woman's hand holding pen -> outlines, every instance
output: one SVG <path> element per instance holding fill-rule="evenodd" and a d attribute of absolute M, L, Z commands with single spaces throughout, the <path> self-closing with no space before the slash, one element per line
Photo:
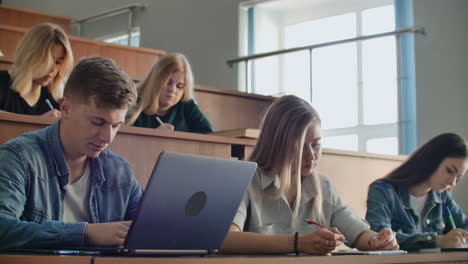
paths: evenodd
<path fill-rule="evenodd" d="M 54 121 L 60 119 L 61 117 L 61 112 L 58 110 L 54 108 L 49 99 L 45 99 L 45 102 L 50 110 L 51 111 L 46 112 L 40 116 L 48 119 L 54 119 Z"/>
<path fill-rule="evenodd" d="M 160 126 L 156 128 L 159 129 L 167 129 L 173 131 L 174 131 L 174 126 L 171 124 L 166 123 L 162 122 L 162 120 L 157 116 L 155 117 L 156 119 L 160 125 Z"/>
<path fill-rule="evenodd" d="M 317 231 L 299 236 L 298 241 L 298 248 L 299 252 L 310 254 L 321 254 L 319 255 L 327 254 L 335 249 L 336 247 L 341 245 L 343 240 L 345 239 L 343 235 L 337 228 L 333 228 L 327 229 L 324 228 Z"/>
<path fill-rule="evenodd" d="M 56 109 L 53 109 L 41 115 L 41 117 L 49 119 L 54 119 L 54 121 L 60 119 L 61 117 L 61 113 L 60 111 Z"/>
<path fill-rule="evenodd" d="M 396 234 L 390 228 L 386 228 L 375 234 L 370 237 L 368 243 L 371 251 L 372 250 L 398 250 L 399 246 L 396 240 Z"/>
<path fill-rule="evenodd" d="M 444 235 L 440 235 L 436 237 L 436 243 L 437 247 L 442 248 L 457 248 L 464 247 L 465 245 L 465 239 L 468 238 L 468 232 L 465 231 L 461 229 L 456 228 L 449 231 L 448 233 Z"/>

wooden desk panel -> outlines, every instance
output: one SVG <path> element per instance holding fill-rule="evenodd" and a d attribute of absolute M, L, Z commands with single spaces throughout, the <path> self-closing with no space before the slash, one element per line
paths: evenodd
<path fill-rule="evenodd" d="M 11 69 L 11 68 L 13 64 L 13 58 L 11 57 L 4 56 L 0 56 L 0 70 L 7 70 Z"/>
<path fill-rule="evenodd" d="M 322 157 L 318 167 L 318 170 L 328 176 L 343 202 L 352 207 L 357 215 L 364 219 L 367 208 L 367 201 L 368 187 L 373 181 L 383 177 L 393 169 L 399 166 L 407 157 L 402 155 L 396 156 L 384 155 L 361 152 L 350 151 L 330 149 L 323 149 L 322 153 Z"/>
<path fill-rule="evenodd" d="M 31 10 L 27 9 L 22 9 L 0 4 L 0 10 L 1 24 L 14 26 L 28 28 L 41 23 L 53 23 L 58 25 L 62 27 L 67 34 L 71 34 L 71 26 L 73 18 L 65 17 L 66 16 L 53 15 Z"/>
<path fill-rule="evenodd" d="M 189 133 L 168 131 L 160 131 L 153 129 L 149 129 L 124 126 L 120 130 L 114 141 L 109 149 L 124 156 L 130 162 L 141 185 L 145 187 L 158 156 L 163 151 L 179 152 L 198 155 L 217 157 L 229 159 L 231 158 L 232 145 L 241 142 L 235 142 L 227 138 Z"/>
<path fill-rule="evenodd" d="M 201 108 L 210 121 L 212 121 L 216 131 L 223 130 L 227 130 L 243 128 L 258 128 L 263 113 L 272 102 L 276 99 L 275 97 L 249 94 L 241 92 L 198 85 L 195 90 L 195 97 Z"/>
<path fill-rule="evenodd" d="M 22 28 L 8 26 L 0 25 L 0 50 L 2 50 L 3 55 L 12 58 L 14 57 L 14 53 L 19 42 L 26 31 L 25 29 L 20 29 Z"/>
<path fill-rule="evenodd" d="M 0 255 L 0 263 L 3 264 L 62 264 L 92 264 L 92 256 L 48 256 L 26 255 Z"/>
<path fill-rule="evenodd" d="M 113 44 L 103 44 L 99 54 L 102 56 L 113 58 L 119 65 L 125 66 L 125 69 L 130 76 L 135 80 L 143 80 L 156 62 L 159 56 L 160 56 L 166 52 L 161 51 L 155 52 L 157 50 L 153 50 L 142 48 L 134 48 L 126 46 Z"/>
<path fill-rule="evenodd" d="M 124 257 L 117 258 L 111 257 L 97 257 L 93 258 L 93 264 L 118 264 L 122 263 L 129 264 L 216 264 L 312 264 L 316 263 L 325 264 L 355 264 L 402 263 L 468 263 L 468 252 L 451 252 L 449 253 L 418 253 L 403 255 L 371 256 L 261 256 L 219 256 L 197 257 L 178 257 L 168 258 L 162 257 L 158 258 L 140 257 Z"/>

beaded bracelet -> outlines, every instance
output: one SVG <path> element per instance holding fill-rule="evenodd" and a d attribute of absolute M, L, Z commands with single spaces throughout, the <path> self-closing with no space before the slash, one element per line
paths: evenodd
<path fill-rule="evenodd" d="M 294 237 L 294 251 L 297 257 L 299 255 L 298 246 L 298 232 L 295 232 Z"/>

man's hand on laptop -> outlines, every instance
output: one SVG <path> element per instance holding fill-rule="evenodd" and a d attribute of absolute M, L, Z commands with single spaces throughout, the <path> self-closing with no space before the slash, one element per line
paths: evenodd
<path fill-rule="evenodd" d="M 123 245 L 129 229 L 131 221 L 124 221 L 120 222 L 115 222 L 92 224 L 87 224 L 85 230 L 85 241 L 88 245 L 95 246 L 114 246 Z"/>

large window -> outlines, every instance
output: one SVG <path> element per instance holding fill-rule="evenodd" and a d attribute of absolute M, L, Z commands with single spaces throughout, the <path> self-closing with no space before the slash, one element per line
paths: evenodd
<path fill-rule="evenodd" d="M 321 115 L 322 123 L 323 147 L 388 154 L 399 154 L 397 59 L 395 36 L 381 38 L 324 47 L 282 55 L 253 60 L 250 65 L 250 73 L 252 77 L 248 84 L 251 91 L 255 93 L 278 96 L 285 94 L 294 94 L 311 102 Z M 258 53 L 310 45 L 391 31 L 395 29 L 394 7 L 392 1 L 365 0 L 331 1 L 325 6 L 324 1 L 310 0 L 309 7 L 301 6 L 302 1 L 284 0 L 257 4 L 246 9 L 250 14 L 248 23 L 251 31 L 247 42 L 251 53 Z M 311 15 L 307 15 L 307 8 L 310 8 Z M 292 8 L 293 4 L 299 7 Z"/>

